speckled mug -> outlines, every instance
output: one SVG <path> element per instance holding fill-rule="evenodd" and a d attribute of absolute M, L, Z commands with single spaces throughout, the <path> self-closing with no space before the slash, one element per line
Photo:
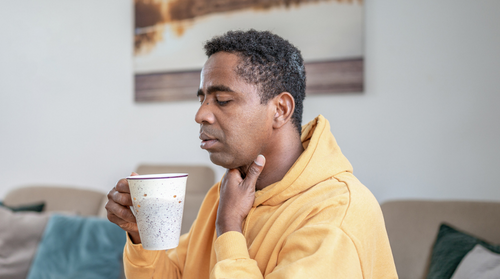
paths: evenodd
<path fill-rule="evenodd" d="M 167 174 L 156 174 L 131 176 L 127 177 L 133 204 L 131 208 L 136 218 L 139 232 L 143 248 L 149 250 L 164 250 L 174 248 L 178 246 L 183 214 L 186 185 L 188 173 L 169 173 Z"/>

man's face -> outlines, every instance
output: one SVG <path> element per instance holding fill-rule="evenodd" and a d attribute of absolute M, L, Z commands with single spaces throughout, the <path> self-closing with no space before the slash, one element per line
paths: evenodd
<path fill-rule="evenodd" d="M 269 138 L 272 132 L 272 124 L 274 112 L 271 101 L 261 105 L 257 87 L 242 80 L 235 72 L 239 59 L 237 55 L 225 52 L 219 52 L 212 55 L 207 61 L 202 69 L 200 87 L 198 94 L 200 102 L 200 107 L 195 117 L 196 122 L 200 124 L 200 131 L 201 147 L 209 152 L 211 161 L 215 164 L 231 169 L 249 166 L 259 154 L 265 154 Z"/>

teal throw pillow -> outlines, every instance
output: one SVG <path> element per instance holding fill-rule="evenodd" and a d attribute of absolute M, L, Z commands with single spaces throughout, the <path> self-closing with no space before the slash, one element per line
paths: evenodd
<path fill-rule="evenodd" d="M 15 212 L 27 211 L 42 212 L 45 206 L 45 204 L 44 202 L 40 202 L 33 204 L 17 206 L 8 206 L 4 205 L 2 201 L 0 201 L 0 206 L 7 208 Z"/>
<path fill-rule="evenodd" d="M 430 267 L 427 275 L 427 279 L 450 279 L 461 261 L 470 250 L 474 249 L 475 245 L 479 244 L 493 252 L 500 253 L 500 245 L 493 245 L 485 241 L 458 230 L 445 224 L 441 224 L 437 238 L 432 251 Z"/>
<path fill-rule="evenodd" d="M 70 216 L 54 214 L 49 219 L 28 274 L 28 279 L 67 279 L 119 279 L 123 271 L 123 250 L 126 240 L 126 235 L 122 229 L 116 225 L 103 218 L 92 217 Z"/>

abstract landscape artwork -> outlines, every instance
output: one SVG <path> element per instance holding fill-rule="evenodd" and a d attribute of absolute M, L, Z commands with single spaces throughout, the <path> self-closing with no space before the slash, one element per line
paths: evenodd
<path fill-rule="evenodd" d="M 134 52 L 135 98 L 136 102 L 195 100 L 199 82 L 200 71 L 206 59 L 203 49 L 203 43 L 216 35 L 220 35 L 230 30 L 268 30 L 288 40 L 301 50 L 305 62 L 307 78 L 306 90 L 308 95 L 315 94 L 363 92 L 364 32 L 364 8 L 362 0 L 135 0 Z"/>

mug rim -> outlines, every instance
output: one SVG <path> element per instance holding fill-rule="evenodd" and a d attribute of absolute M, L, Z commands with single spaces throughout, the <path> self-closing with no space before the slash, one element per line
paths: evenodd
<path fill-rule="evenodd" d="M 125 179 L 130 180 L 136 180 L 155 179 L 165 179 L 178 178 L 187 177 L 188 175 L 188 173 L 164 173 L 162 174 L 149 174 L 141 175 L 129 176 Z"/>

